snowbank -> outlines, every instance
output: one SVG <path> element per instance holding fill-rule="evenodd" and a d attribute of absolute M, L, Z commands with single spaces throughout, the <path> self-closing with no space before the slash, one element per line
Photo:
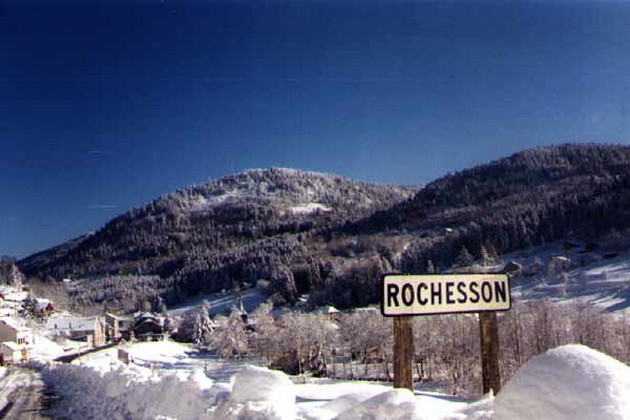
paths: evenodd
<path fill-rule="evenodd" d="M 519 370 L 498 395 L 495 401 L 495 420 L 512 420 L 542 418 L 550 420 L 559 419 L 585 420 L 598 419 L 630 419 L 630 367 L 608 356 L 581 345 L 565 345 L 549 351 L 532 359 Z"/>
<path fill-rule="evenodd" d="M 432 417 L 423 417 L 421 407 L 418 403 L 412 392 L 406 389 L 392 389 L 394 390 L 379 394 L 356 405 L 341 413 L 336 420 L 353 420 L 357 419 L 372 420 L 395 420 L 417 419 L 434 418 Z"/>
<path fill-rule="evenodd" d="M 162 418 L 185 419 L 268 420 L 397 419 L 473 420 L 566 419 L 576 420 L 595 419 L 630 420 L 630 367 L 594 350 L 578 345 L 563 346 L 531 359 L 505 386 L 496 398 L 489 395 L 474 403 L 443 395 L 400 389 L 362 382 L 341 382 L 333 381 L 296 385 L 282 372 L 251 366 L 241 366 L 229 383 L 208 378 L 202 369 L 187 370 L 169 369 L 168 363 L 183 364 L 181 357 L 187 357 L 183 347 L 162 344 L 135 346 L 135 355 L 164 363 L 162 368 L 123 364 L 105 351 L 76 364 L 49 366 L 43 369 L 44 380 L 53 384 L 61 399 L 53 414 L 65 418 L 120 419 L 149 419 Z M 229 369 L 226 363 L 218 363 L 223 369 Z"/>
<path fill-rule="evenodd" d="M 455 412 L 443 416 L 443 420 L 493 420 L 494 410 L 494 397 L 491 392 L 490 394 L 485 395 L 478 401 L 467 404 L 462 408 Z"/>
<path fill-rule="evenodd" d="M 199 385 L 200 379 L 198 373 L 194 373 L 185 381 L 174 375 L 165 375 L 161 377 L 142 375 L 137 371 L 121 366 L 117 369 L 102 373 L 86 366 L 68 364 L 48 367 L 42 371 L 46 382 L 53 383 L 56 391 L 62 398 L 63 403 L 56 406 L 53 414 L 58 417 L 71 418 L 116 419 L 152 419 L 165 417 L 183 419 L 209 419 L 210 402 Z"/>
<path fill-rule="evenodd" d="M 215 417 L 223 419 L 295 419 L 297 415 L 296 397 L 295 386 L 284 373 L 254 366 L 248 366 L 235 375 L 232 392 L 228 398 L 220 404 Z"/>
<path fill-rule="evenodd" d="M 327 382 L 318 381 L 314 383 L 309 383 L 296 385 L 297 397 L 308 400 L 333 400 L 345 396 L 349 396 L 358 401 L 363 401 L 374 396 L 382 393 L 391 390 L 391 386 L 359 381 L 329 381 Z"/>

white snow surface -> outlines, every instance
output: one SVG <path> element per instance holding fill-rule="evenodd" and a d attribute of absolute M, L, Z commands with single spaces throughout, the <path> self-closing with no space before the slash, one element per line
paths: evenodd
<path fill-rule="evenodd" d="M 205 300 L 210 305 L 209 313 L 211 316 L 221 314 L 229 314 L 233 307 L 239 307 L 241 301 L 246 312 L 252 311 L 262 303 L 266 299 L 260 291 L 255 288 L 250 288 L 238 294 L 234 292 L 216 293 L 200 296 L 178 306 L 168 310 L 169 316 L 180 316 L 194 308 Z"/>
<path fill-rule="evenodd" d="M 235 375 L 231 395 L 219 405 L 215 417 L 225 419 L 281 419 L 291 420 L 297 418 L 296 393 L 295 385 L 284 373 L 263 368 L 249 366 Z"/>
<path fill-rule="evenodd" d="M 582 345 L 565 345 L 549 351 L 532 359 L 522 367 L 506 385 L 495 401 L 495 420 L 512 420 L 542 418 L 550 420 L 570 419 L 575 420 L 607 419 L 612 420 L 630 419 L 630 367 L 608 356 Z"/>
<path fill-rule="evenodd" d="M 630 367 L 601 353 L 581 345 L 562 346 L 532 359 L 517 372 L 496 398 L 489 394 L 478 401 L 469 401 L 446 395 L 396 389 L 388 385 L 357 381 L 315 380 L 288 376 L 281 372 L 252 366 L 202 358 L 186 346 L 168 341 L 127 345 L 126 350 L 142 364 L 125 365 L 116 359 L 114 348 L 80 358 L 72 364 L 50 364 L 44 370 L 44 377 L 53 384 L 61 398 L 54 415 L 67 418 L 120 419 L 272 419 L 276 420 L 293 419 L 325 420 L 340 419 L 431 419 L 435 420 L 572 419 L 630 419 Z M 232 375 L 216 375 L 224 369 Z"/>
<path fill-rule="evenodd" d="M 58 344 L 46 337 L 42 335 L 38 334 L 33 334 L 33 346 L 31 352 L 31 358 L 35 360 L 50 360 L 65 354 L 64 348 Z"/>
<path fill-rule="evenodd" d="M 411 391 L 406 389 L 393 389 L 377 395 L 357 404 L 351 406 L 336 417 L 339 420 L 371 419 L 396 420 L 434 418 L 436 416 L 422 416 L 423 411 L 421 405 Z"/>
<path fill-rule="evenodd" d="M 210 404 L 198 382 L 198 378 L 193 374 L 183 380 L 176 375 L 151 376 L 150 372 L 125 368 L 121 366 L 108 372 L 103 373 L 86 366 L 67 364 L 48 369 L 45 373 L 46 377 L 55 384 L 55 391 L 63 396 L 64 402 L 56 407 L 55 416 L 65 418 L 120 419 L 153 419 L 160 418 L 197 419 L 211 418 L 206 414 Z"/>
<path fill-rule="evenodd" d="M 290 207 L 289 211 L 294 214 L 312 214 L 319 211 L 324 212 L 328 212 L 332 210 L 332 209 L 320 203 L 308 203 L 302 205 Z"/>

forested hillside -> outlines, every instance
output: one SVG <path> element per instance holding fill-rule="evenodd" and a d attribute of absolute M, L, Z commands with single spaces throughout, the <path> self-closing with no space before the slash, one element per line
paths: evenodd
<path fill-rule="evenodd" d="M 527 150 L 490 163 L 445 176 L 420 189 L 362 183 L 335 176 L 285 169 L 253 170 L 177 191 L 115 218 L 97 232 L 18 262 L 27 276 L 53 281 L 66 277 L 82 280 L 71 289 L 72 299 L 79 307 L 106 303 L 125 310 L 134 310 L 144 301 L 156 306 L 175 303 L 195 294 L 237 289 L 265 280 L 266 292 L 278 302 L 294 302 L 301 293 L 310 292 L 312 305 L 331 303 L 344 307 L 375 303 L 378 298 L 378 276 L 387 271 L 425 272 L 446 271 L 472 263 L 474 259 L 491 257 L 558 240 L 571 240 L 594 243 L 603 236 L 630 228 L 630 147 L 615 145 L 564 145 Z"/>
<path fill-rule="evenodd" d="M 411 196 L 418 189 L 357 182 L 337 176 L 287 169 L 270 169 L 249 171 L 183 189 L 159 198 L 144 207 L 134 209 L 114 219 L 97 232 L 22 260 L 20 266 L 27 276 L 51 280 L 88 278 L 90 286 L 75 290 L 75 300 L 84 305 L 103 302 L 133 301 L 126 309 L 131 309 L 144 299 L 154 303 L 158 298 L 172 304 L 200 292 L 213 292 L 253 284 L 260 278 L 270 281 L 270 293 L 279 292 L 285 299 L 295 299 L 297 291 L 291 266 L 305 258 L 303 241 L 308 235 L 338 229 L 343 225 L 389 207 Z"/>
<path fill-rule="evenodd" d="M 487 253 L 500 254 L 560 239 L 571 239 L 593 241 L 614 229 L 622 231 L 630 226 L 630 147 L 610 145 L 562 145 L 524 151 L 494 162 L 449 175 L 427 185 L 411 199 L 384 212 L 379 212 L 353 226 L 354 232 L 412 231 L 416 238 L 404 254 L 401 268 L 406 271 L 446 270 L 455 265 L 465 263 L 467 258 L 480 258 Z"/>

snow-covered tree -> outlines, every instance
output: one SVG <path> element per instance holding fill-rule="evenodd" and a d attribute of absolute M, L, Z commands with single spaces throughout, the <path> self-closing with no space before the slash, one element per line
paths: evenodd
<path fill-rule="evenodd" d="M 245 328 L 245 324 L 242 319 L 240 312 L 237 310 L 233 310 L 228 317 L 222 317 L 217 320 L 218 327 L 212 337 L 212 347 L 218 351 L 224 358 L 240 358 L 248 351 L 248 338 Z"/>
<path fill-rule="evenodd" d="M 493 264 L 494 260 L 490 255 L 485 246 L 482 246 L 480 251 L 481 259 L 481 265 L 484 266 L 489 266 Z"/>
<path fill-rule="evenodd" d="M 471 265 L 474 261 L 474 257 L 473 257 L 465 246 L 463 246 L 460 251 L 457 257 L 455 262 L 457 266 L 463 267 Z"/>
<path fill-rule="evenodd" d="M 213 330 L 214 329 L 213 324 L 209 317 L 207 305 L 201 304 L 184 314 L 182 321 L 179 326 L 175 338 L 184 341 L 192 342 L 200 346 L 207 345 L 210 341 Z"/>
<path fill-rule="evenodd" d="M 271 313 L 273 306 L 269 301 L 262 304 L 251 313 L 250 317 L 253 327 L 253 331 L 249 338 L 249 345 L 252 351 L 266 359 L 267 363 L 271 364 L 273 355 L 277 353 L 276 340 L 272 338 L 277 336 L 279 329 Z"/>
<path fill-rule="evenodd" d="M 24 280 L 24 276 L 19 269 L 16 264 L 12 264 L 11 268 L 10 269 L 8 277 L 9 283 L 10 284 L 15 287 L 16 290 L 22 290 Z"/>

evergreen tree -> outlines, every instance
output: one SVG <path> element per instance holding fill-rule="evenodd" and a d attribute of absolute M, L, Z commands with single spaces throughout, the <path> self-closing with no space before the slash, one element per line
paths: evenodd
<path fill-rule="evenodd" d="M 468 249 L 464 246 L 463 246 L 460 251 L 456 259 L 455 264 L 460 267 L 465 267 L 471 265 L 474 261 L 474 257 L 469 253 Z"/>
<path fill-rule="evenodd" d="M 15 263 L 14 262 L 11 266 L 8 278 L 9 282 L 16 290 L 21 291 L 23 286 L 24 276 L 19 269 Z"/>

